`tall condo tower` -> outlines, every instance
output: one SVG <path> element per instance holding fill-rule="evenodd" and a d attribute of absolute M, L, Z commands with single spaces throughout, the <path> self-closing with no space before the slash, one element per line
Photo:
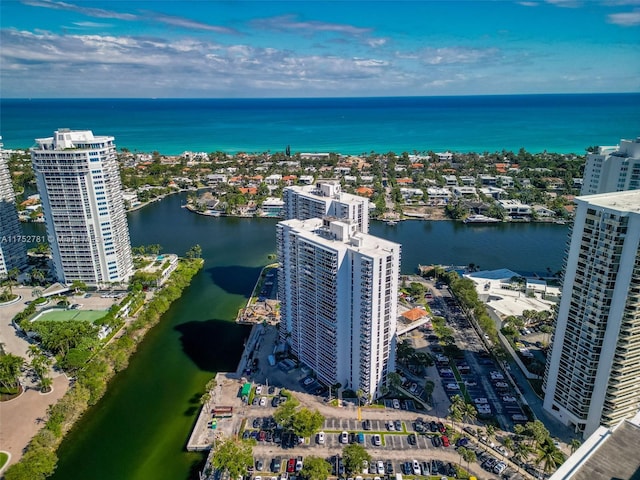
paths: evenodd
<path fill-rule="evenodd" d="M 600 426 L 611 427 L 636 414 L 640 406 L 640 190 L 578 197 L 575 220 L 565 261 L 563 290 L 551 353 L 547 361 L 543 386 L 545 391 L 544 408 L 566 425 L 574 428 L 586 438 Z"/>
<path fill-rule="evenodd" d="M 19 221 L 15 201 L 15 197 L 8 165 L 8 160 L 3 149 L 0 136 L 0 279 L 5 278 L 10 270 L 17 268 L 20 270 L 26 267 L 27 261 L 26 248 Z"/>
<path fill-rule="evenodd" d="M 598 153 L 591 153 L 587 155 L 581 195 L 587 195 L 640 189 L 640 136 L 634 140 L 621 140 L 618 147 L 600 147 Z"/>
<path fill-rule="evenodd" d="M 279 260 L 278 284 L 281 307 L 280 338 L 289 344 L 293 353 L 316 372 L 318 378 L 327 385 L 340 384 L 355 391 L 360 390 L 368 397 L 374 398 L 380 395 L 388 373 L 395 371 L 395 344 L 398 285 L 401 245 L 360 232 L 358 222 L 332 217 L 281 221 L 277 228 L 277 248 Z"/>
<path fill-rule="evenodd" d="M 304 220 L 314 218 L 321 218 L 325 216 L 332 216 L 342 219 L 348 219 L 357 223 L 359 231 L 363 233 L 368 233 L 369 225 L 368 213 L 369 207 L 369 202 L 367 198 L 342 192 L 340 182 L 333 180 L 319 180 L 315 185 L 286 187 L 283 191 L 284 211 L 285 220 L 294 219 Z"/>
<path fill-rule="evenodd" d="M 36 139 L 36 146 L 30 148 L 37 184 L 41 196 L 48 236 L 52 239 L 51 244 L 55 274 L 59 281 L 70 283 L 76 280 L 82 281 L 90 285 L 102 285 L 112 282 L 126 282 L 132 273 L 133 267 L 129 234 L 113 137 L 93 135 L 92 131 L 75 131 L 60 128 L 52 137 Z"/>

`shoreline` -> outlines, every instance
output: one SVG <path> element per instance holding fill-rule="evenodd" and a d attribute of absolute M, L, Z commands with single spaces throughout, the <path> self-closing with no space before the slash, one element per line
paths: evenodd
<path fill-rule="evenodd" d="M 42 472 L 38 464 L 42 459 L 52 456 L 57 460 L 57 452 L 59 447 L 81 418 L 89 411 L 99 405 L 101 399 L 108 391 L 112 380 L 122 371 L 127 369 L 129 361 L 134 355 L 148 333 L 159 323 L 161 318 L 173 303 L 181 297 L 183 292 L 191 283 L 193 277 L 201 271 L 204 264 L 203 258 L 198 261 L 189 261 L 188 265 L 183 263 L 184 268 L 177 268 L 160 289 L 135 312 L 135 316 L 128 319 L 120 330 L 121 334 L 117 339 L 123 342 L 130 341 L 134 344 L 124 351 L 127 356 L 124 368 L 116 368 L 116 365 L 110 365 L 111 369 L 105 376 L 105 384 L 103 390 L 92 391 L 91 386 L 77 381 L 48 409 L 44 426 L 37 431 L 25 448 L 22 458 L 7 468 L 20 464 L 25 472 L 31 471 L 41 473 L 47 478 L 55 472 L 55 468 L 49 472 Z M 91 365 L 94 361 L 108 362 L 109 356 L 122 349 L 116 342 L 109 341 L 94 355 L 87 365 Z M 167 285 L 178 289 L 177 296 L 168 299 L 160 295 L 167 290 Z M 150 307 L 156 300 L 168 303 L 162 312 L 158 304 L 152 311 Z M 40 436 L 53 437 L 53 441 L 33 442 Z M 181 272 L 183 276 L 181 285 L 175 272 Z"/>

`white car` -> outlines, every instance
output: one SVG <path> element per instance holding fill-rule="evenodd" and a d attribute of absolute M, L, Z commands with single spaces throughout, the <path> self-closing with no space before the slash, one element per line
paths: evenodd
<path fill-rule="evenodd" d="M 364 474 L 368 474 L 369 472 L 369 464 L 367 460 L 366 459 L 362 461 L 362 473 Z"/>
<path fill-rule="evenodd" d="M 412 459 L 412 464 L 413 474 L 416 475 L 421 475 L 421 470 L 420 465 L 418 461 L 414 459 L 413 461 Z"/>
<path fill-rule="evenodd" d="M 385 470 L 383 461 L 379 460 L 378 462 L 377 460 L 377 473 L 384 476 Z"/>
<path fill-rule="evenodd" d="M 393 399 L 393 407 L 394 409 L 398 409 L 400 408 L 400 404 L 398 399 Z"/>
<path fill-rule="evenodd" d="M 261 395 L 262 391 L 262 387 L 263 386 L 259 385 L 257 386 L 256 386 L 255 390 L 255 394 L 257 395 Z"/>
<path fill-rule="evenodd" d="M 487 398 L 482 398 L 483 397 L 479 398 L 475 398 L 474 401 L 475 404 L 487 404 L 488 402 Z"/>
<path fill-rule="evenodd" d="M 503 396 L 502 399 L 504 402 L 508 402 L 511 403 L 516 402 L 516 398 L 513 396 Z"/>
<path fill-rule="evenodd" d="M 381 444 L 381 436 L 378 434 L 374 434 L 372 439 L 374 446 L 380 446 Z"/>
<path fill-rule="evenodd" d="M 321 445 L 325 443 L 325 433 L 321 431 L 321 432 L 318 433 L 317 438 L 317 443 Z"/>
<path fill-rule="evenodd" d="M 390 431 L 395 431 L 395 429 L 393 421 L 389 421 L 387 424 L 387 429 Z"/>
<path fill-rule="evenodd" d="M 348 432 L 344 431 L 340 434 L 340 443 L 347 444 L 349 440 L 349 437 Z"/>
<path fill-rule="evenodd" d="M 265 398 L 267 397 L 261 397 L 259 403 L 260 406 L 266 406 L 267 399 Z"/>

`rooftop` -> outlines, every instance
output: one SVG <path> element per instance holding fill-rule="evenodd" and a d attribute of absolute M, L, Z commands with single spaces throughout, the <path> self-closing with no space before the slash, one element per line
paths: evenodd
<path fill-rule="evenodd" d="M 576 202 L 584 202 L 594 206 L 612 209 L 621 212 L 640 213 L 640 190 L 633 190 L 629 191 L 617 192 L 576 197 Z"/>
<path fill-rule="evenodd" d="M 619 425 L 612 429 L 601 427 L 593 434 L 585 442 L 557 471 L 550 479 L 554 480 L 628 479 L 635 480 L 640 479 L 640 457 L 638 453 L 638 445 L 640 445 L 640 413 L 632 419 L 622 421 Z"/>

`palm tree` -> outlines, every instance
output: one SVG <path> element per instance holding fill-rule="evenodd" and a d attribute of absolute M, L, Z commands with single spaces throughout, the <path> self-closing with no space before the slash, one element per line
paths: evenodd
<path fill-rule="evenodd" d="M 19 377 L 25 361 L 22 357 L 10 353 L 6 354 L 0 355 L 0 386 L 7 390 L 13 390 L 19 388 Z"/>
<path fill-rule="evenodd" d="M 467 465 L 467 472 L 469 469 L 469 464 L 472 463 L 476 462 L 477 458 L 475 451 L 466 448 L 463 454 L 463 460 L 466 461 Z"/>
<path fill-rule="evenodd" d="M 526 464 L 527 460 L 528 462 L 529 457 L 533 451 L 532 447 L 528 444 L 524 442 L 518 442 L 515 447 L 513 451 L 514 452 L 512 458 Z"/>
<path fill-rule="evenodd" d="M 535 463 L 537 465 L 542 464 L 544 472 L 547 473 L 553 472 L 564 460 L 564 456 L 560 450 L 549 440 L 546 440 L 543 444 L 539 446 Z"/>
<path fill-rule="evenodd" d="M 40 378 L 40 384 L 42 392 L 49 392 L 51 389 L 53 382 L 53 380 L 49 377 L 45 376 Z"/>
<path fill-rule="evenodd" d="M 571 440 L 569 445 L 570 447 L 571 454 L 575 453 L 576 450 L 581 446 L 581 442 L 579 439 L 575 438 Z"/>
<path fill-rule="evenodd" d="M 464 421 L 468 423 L 472 423 L 476 421 L 477 415 L 477 409 L 472 403 L 464 402 L 461 412 L 463 417 Z"/>
<path fill-rule="evenodd" d="M 32 281 L 33 282 L 37 282 L 39 286 L 40 285 L 44 282 L 45 276 L 45 275 L 44 271 L 36 268 L 35 268 L 31 270 L 30 274 Z"/>
<path fill-rule="evenodd" d="M 504 446 L 508 449 L 512 451 L 514 447 L 514 442 L 512 438 L 510 437 L 506 437 L 503 441 Z"/>

